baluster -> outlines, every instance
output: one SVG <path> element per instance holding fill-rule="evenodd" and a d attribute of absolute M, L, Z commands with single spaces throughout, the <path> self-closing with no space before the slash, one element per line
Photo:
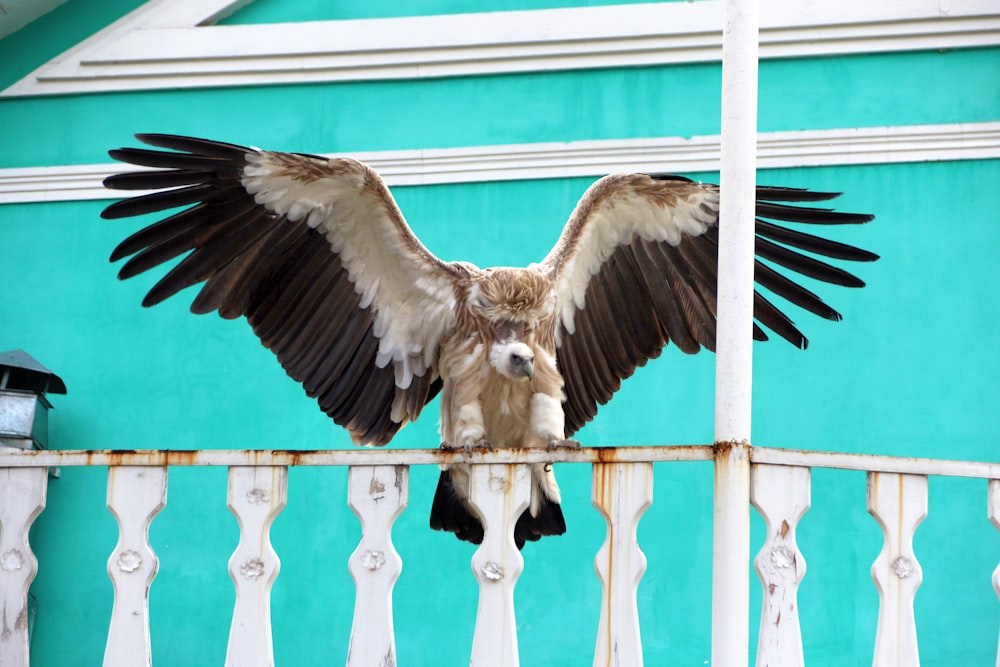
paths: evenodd
<path fill-rule="evenodd" d="M 273 656 L 270 611 L 270 591 L 280 569 L 280 560 L 270 544 L 269 532 L 273 521 L 285 506 L 287 497 L 287 467 L 269 466 L 234 466 L 229 468 L 228 507 L 235 516 L 240 527 L 240 541 L 229 561 L 229 571 L 236 588 L 236 598 L 226 658 L 226 667 L 273 667 Z"/>
<path fill-rule="evenodd" d="M 45 507 L 48 473 L 47 468 L 1 468 L 0 473 L 0 665 L 14 667 L 27 667 L 29 662 L 28 613 L 28 588 L 37 572 L 37 561 L 30 548 L 28 537 L 30 526 Z"/>
<path fill-rule="evenodd" d="M 868 472 L 868 510 L 881 526 L 885 539 L 883 549 L 872 567 L 871 573 L 880 595 L 879 615 L 873 666 L 878 667 L 918 667 L 919 655 L 913 603 L 916 592 L 922 580 L 922 570 L 913 552 L 912 541 L 915 531 L 927 514 L 927 480 L 926 476 Z"/>
<path fill-rule="evenodd" d="M 595 559 L 595 569 L 602 584 L 602 604 L 594 662 L 594 666 L 641 667 L 643 661 L 636 595 L 639 582 L 646 569 L 646 559 L 637 542 L 637 530 L 640 519 L 652 503 L 653 463 L 594 464 L 592 476 L 592 501 L 607 523 L 607 536 Z"/>
<path fill-rule="evenodd" d="M 483 520 L 485 531 L 484 539 L 472 558 L 472 569 L 479 583 L 479 599 L 470 667 L 516 667 L 519 663 L 513 595 L 515 584 L 523 569 L 523 559 L 514 542 L 513 531 L 516 521 L 528 506 L 531 483 L 530 466 L 510 464 L 471 465 L 470 484 L 470 503 Z"/>
<path fill-rule="evenodd" d="M 356 596 L 347 667 L 394 666 L 396 661 L 392 607 L 392 590 L 402 568 L 402 561 L 391 540 L 392 525 L 408 504 L 408 466 L 352 466 L 349 471 L 349 493 L 348 504 L 362 523 L 362 539 L 349 559 L 349 569 L 356 585 Z"/>
<path fill-rule="evenodd" d="M 810 469 L 801 467 L 756 464 L 751 471 L 751 502 L 765 520 L 767 538 L 753 563 L 763 586 L 763 604 L 756 665 L 774 667 L 803 666 L 804 660 L 797 602 L 797 590 L 806 570 L 806 563 L 796 543 L 796 526 L 810 506 Z"/>
<path fill-rule="evenodd" d="M 148 597 L 151 584 L 158 570 L 158 560 L 148 540 L 148 530 L 153 518 L 165 507 L 167 486 L 167 467 L 118 467 L 112 466 L 108 471 L 107 506 L 115 518 L 119 529 L 119 539 L 116 547 L 109 558 L 107 568 L 114 588 L 114 601 L 103 664 L 107 667 L 142 664 L 151 665 L 151 652 L 148 609 Z"/>
<path fill-rule="evenodd" d="M 997 479 L 988 481 L 988 515 L 990 520 L 997 529 L 1000 530 L 1000 479 Z M 992 581 L 995 592 L 1000 598 L 1000 565 L 993 571 Z M 996 667 L 1000 667 L 1000 641 L 998 641 L 998 648 L 996 662 Z"/>

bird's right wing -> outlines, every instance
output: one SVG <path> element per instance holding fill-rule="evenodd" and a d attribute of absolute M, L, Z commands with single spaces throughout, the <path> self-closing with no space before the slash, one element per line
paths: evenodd
<path fill-rule="evenodd" d="M 227 319 L 245 315 L 261 341 L 335 422 L 346 427 L 357 444 L 385 445 L 405 422 L 414 419 L 440 388 L 438 357 L 440 343 L 456 324 L 456 288 L 471 268 L 442 262 L 420 243 L 405 222 L 385 184 L 373 170 L 356 160 L 264 151 L 207 140 L 167 135 L 138 135 L 142 142 L 171 151 L 128 148 L 109 152 L 114 159 L 155 170 L 112 175 L 104 182 L 108 188 L 157 191 L 111 204 L 102 214 L 104 218 L 119 218 L 188 207 L 133 234 L 113 250 L 112 262 L 131 255 L 118 276 L 126 279 L 187 253 L 149 292 L 142 304 L 149 307 L 191 285 L 204 283 L 191 308 L 196 313 L 218 312 Z"/>

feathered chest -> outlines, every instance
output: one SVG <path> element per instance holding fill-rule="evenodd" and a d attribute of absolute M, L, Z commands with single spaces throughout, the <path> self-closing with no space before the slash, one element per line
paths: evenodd
<path fill-rule="evenodd" d="M 491 368 L 487 372 L 479 398 L 482 408 L 486 438 L 496 447 L 504 447 L 521 446 L 531 427 L 531 401 L 533 393 L 532 383 L 526 380 L 512 381 Z"/>

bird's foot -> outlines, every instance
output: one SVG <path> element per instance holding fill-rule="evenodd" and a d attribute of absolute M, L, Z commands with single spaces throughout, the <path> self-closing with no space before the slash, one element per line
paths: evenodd
<path fill-rule="evenodd" d="M 548 442 L 546 449 L 550 451 L 557 449 L 580 450 L 582 445 L 579 441 L 572 439 L 555 439 Z"/>
<path fill-rule="evenodd" d="M 447 443 L 442 442 L 440 446 L 441 450 L 447 452 L 463 452 L 469 456 L 474 452 L 492 452 L 494 449 L 492 443 L 483 437 L 477 440 L 468 442 L 463 445 L 454 446 Z"/>

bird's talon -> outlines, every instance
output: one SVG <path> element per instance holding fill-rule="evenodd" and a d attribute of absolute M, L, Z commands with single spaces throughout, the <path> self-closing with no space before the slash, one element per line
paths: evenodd
<path fill-rule="evenodd" d="M 478 440 L 461 445 L 453 445 L 443 442 L 440 445 L 440 450 L 449 453 L 461 452 L 471 456 L 475 452 L 492 452 L 494 449 L 492 443 L 483 437 Z"/>
<path fill-rule="evenodd" d="M 551 451 L 556 449 L 581 450 L 581 443 L 573 439 L 557 439 L 549 442 L 546 450 Z"/>
<path fill-rule="evenodd" d="M 494 449 L 492 443 L 488 440 L 484 438 L 481 438 L 473 443 L 467 444 L 464 448 L 467 454 L 471 455 L 474 452 L 492 452 Z"/>

